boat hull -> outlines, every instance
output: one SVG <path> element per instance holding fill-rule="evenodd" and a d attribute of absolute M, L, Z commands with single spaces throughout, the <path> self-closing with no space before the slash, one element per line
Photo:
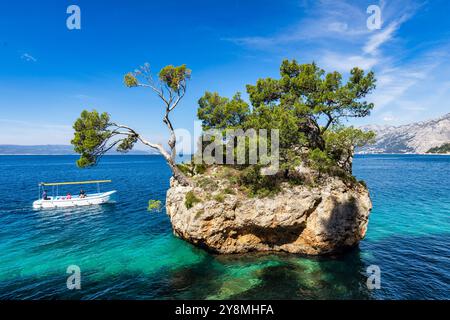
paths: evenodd
<path fill-rule="evenodd" d="M 107 203 L 111 200 L 112 196 L 117 192 L 115 190 L 107 192 L 94 194 L 88 196 L 84 198 L 75 197 L 70 199 L 65 199 L 65 197 L 61 197 L 51 198 L 48 200 L 36 200 L 33 204 L 33 208 L 38 209 L 62 208 L 71 207 L 86 206 L 95 205 L 99 205 Z"/>

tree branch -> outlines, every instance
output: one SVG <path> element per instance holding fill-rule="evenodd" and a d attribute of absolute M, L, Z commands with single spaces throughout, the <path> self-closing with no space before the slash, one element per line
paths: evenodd
<path fill-rule="evenodd" d="M 172 153 L 167 152 L 161 144 L 151 142 L 142 137 L 140 134 L 130 127 L 121 124 L 111 123 L 110 125 L 118 128 L 127 130 L 130 132 L 117 132 L 117 134 L 121 134 L 125 135 L 134 136 L 142 143 L 156 150 L 164 157 L 172 171 L 174 176 L 178 182 L 186 186 L 191 184 L 187 177 L 182 173 L 176 164 L 175 159 L 175 148 L 171 148 Z M 170 120 L 167 121 L 169 128 L 172 128 L 172 134 L 174 135 L 173 129 Z M 114 144 L 118 144 L 117 140 Z"/>
<path fill-rule="evenodd" d="M 328 120 L 325 126 L 321 132 L 322 134 L 327 130 L 334 120 L 330 113 L 326 112 L 325 113 L 325 114 L 328 118 Z"/>

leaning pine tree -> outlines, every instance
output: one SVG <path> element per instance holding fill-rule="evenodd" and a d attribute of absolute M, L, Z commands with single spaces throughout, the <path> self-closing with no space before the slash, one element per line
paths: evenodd
<path fill-rule="evenodd" d="M 175 67 L 171 65 L 165 67 L 160 70 L 157 82 L 152 77 L 149 64 L 147 63 L 138 69 L 125 75 L 124 82 L 127 87 L 142 87 L 150 89 L 162 100 L 165 110 L 165 114 L 162 120 L 169 130 L 170 136 L 168 143 L 169 151 L 161 144 L 149 141 L 131 127 L 113 122 L 111 121 L 108 113 L 99 113 L 95 110 L 91 111 L 84 110 L 74 124 L 75 135 L 71 142 L 74 146 L 74 150 L 80 154 L 80 159 L 76 162 L 78 166 L 83 168 L 95 165 L 101 157 L 105 153 L 114 148 L 120 152 L 126 152 L 132 149 L 138 141 L 158 151 L 165 159 L 173 173 L 174 178 L 181 184 L 186 186 L 191 184 L 190 180 L 180 171 L 176 164 L 176 137 L 172 123 L 169 116 L 172 111 L 176 108 L 186 92 L 187 82 L 190 78 L 191 70 L 187 69 L 185 65 Z"/>

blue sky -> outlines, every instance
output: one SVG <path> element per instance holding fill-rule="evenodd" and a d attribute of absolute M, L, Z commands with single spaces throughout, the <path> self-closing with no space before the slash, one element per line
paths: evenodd
<path fill-rule="evenodd" d="M 123 75 L 148 61 L 155 73 L 164 65 L 185 63 L 193 71 L 187 94 L 172 116 L 176 127 L 192 130 L 196 118 L 197 100 L 207 90 L 230 96 L 261 77 L 277 77 L 279 64 L 283 58 L 296 59 L 303 63 L 315 61 L 327 71 L 337 70 L 346 74 L 354 65 L 376 72 L 378 88 L 369 98 L 377 106 L 369 118 L 352 122 L 356 125 L 372 123 L 395 125 L 429 119 L 450 112 L 450 18 L 450 2 L 446 0 L 346 1 L 315 1 L 219 0 L 163 1 L 62 0 L 56 1 L 1 2 L 0 7 L 0 126 L 2 130 L 0 144 L 69 144 L 72 134 L 71 125 L 83 109 L 95 109 L 109 112 L 115 121 L 135 127 L 152 141 L 165 142 L 168 133 L 161 121 L 162 109 L 160 101 L 144 88 L 125 89 L 122 82 Z M 380 5 L 383 23 L 380 30 L 368 30 L 366 8 L 372 4 Z M 81 30 L 67 30 L 67 6 L 77 4 L 81 10 Z"/>

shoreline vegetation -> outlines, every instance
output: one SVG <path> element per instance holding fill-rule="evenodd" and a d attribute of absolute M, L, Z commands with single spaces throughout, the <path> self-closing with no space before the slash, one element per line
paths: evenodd
<path fill-rule="evenodd" d="M 446 143 L 438 147 L 432 148 L 427 151 L 428 154 L 450 154 L 450 143 Z"/>

